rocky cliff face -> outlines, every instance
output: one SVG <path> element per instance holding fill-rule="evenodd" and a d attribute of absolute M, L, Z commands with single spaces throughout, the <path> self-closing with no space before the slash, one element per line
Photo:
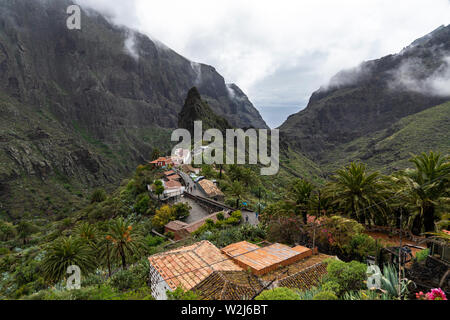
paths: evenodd
<path fill-rule="evenodd" d="M 6 0 L 0 2 L 0 157 L 2 164 L 0 171 L 1 203 L 4 208 L 16 207 L 19 212 L 22 205 L 14 205 L 18 193 L 26 192 L 27 184 L 38 190 L 43 182 L 55 194 L 65 194 L 70 198 L 70 185 L 79 193 L 92 186 L 110 183 L 127 174 L 137 164 L 145 160 L 155 146 L 163 150 L 169 147 L 171 129 L 176 128 L 180 111 L 188 90 L 195 85 L 215 113 L 224 117 L 235 127 L 267 127 L 258 112 L 236 85 L 227 85 L 222 77 L 210 66 L 191 62 L 168 48 L 134 31 L 113 25 L 96 12 L 82 12 L 82 30 L 68 30 L 66 25 L 68 1 L 36 0 Z M 54 179 L 67 187 L 59 188 Z"/>
<path fill-rule="evenodd" d="M 186 100 L 182 109 L 179 114 L 178 127 L 186 129 L 190 131 L 192 137 L 194 137 L 194 121 L 202 121 L 202 130 L 204 131 L 212 128 L 221 130 L 223 133 L 227 129 L 231 129 L 232 127 L 226 119 L 222 117 L 215 114 L 211 109 L 206 101 L 202 100 L 201 96 L 196 87 L 193 87 L 188 93 Z"/>
<path fill-rule="evenodd" d="M 321 88 L 313 94 L 306 109 L 289 117 L 281 127 L 281 138 L 296 150 L 325 165 L 332 161 L 331 156 L 336 149 L 363 137 L 370 137 L 390 128 L 395 131 L 397 123 L 404 118 L 421 112 L 450 100 L 450 26 L 441 27 L 430 34 L 416 41 L 398 54 L 387 56 L 378 60 L 368 61 L 353 69 L 341 72 L 334 77 L 327 86 Z M 419 150 L 409 150 L 415 152 Z"/>

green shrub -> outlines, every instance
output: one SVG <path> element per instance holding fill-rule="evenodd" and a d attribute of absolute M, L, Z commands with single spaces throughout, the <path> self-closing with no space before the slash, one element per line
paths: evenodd
<path fill-rule="evenodd" d="M 322 286 L 322 291 L 328 291 L 332 292 L 337 295 L 341 291 L 341 287 L 340 287 L 339 283 L 338 283 L 334 281 L 326 281 Z"/>
<path fill-rule="evenodd" d="M 345 250 L 350 257 L 354 259 L 358 259 L 360 261 L 365 261 L 368 255 L 376 255 L 376 241 L 370 236 L 364 233 L 360 233 L 355 235 L 351 238 L 349 246 L 345 246 Z"/>
<path fill-rule="evenodd" d="M 279 287 L 271 290 L 266 290 L 256 297 L 255 300 L 300 300 L 300 298 L 299 294 L 289 288 Z"/>
<path fill-rule="evenodd" d="M 169 289 L 166 293 L 168 300 L 199 300 L 199 299 L 198 295 L 191 291 L 186 291 L 182 289 L 184 288 L 178 287 L 177 288 L 177 289 L 173 291 L 169 291 Z"/>
<path fill-rule="evenodd" d="M 139 195 L 138 196 L 136 199 L 136 203 L 134 207 L 137 213 L 141 214 L 145 214 L 149 208 L 149 206 L 150 198 L 148 194 L 144 193 Z"/>
<path fill-rule="evenodd" d="M 367 266 L 363 263 L 356 261 L 352 261 L 347 263 L 339 260 L 331 259 L 326 261 L 328 262 L 327 270 L 328 273 L 325 279 L 327 281 L 332 281 L 338 284 L 340 290 L 338 294 L 340 296 L 343 292 L 350 291 L 356 291 L 362 289 L 365 285 Z"/>
<path fill-rule="evenodd" d="M 321 292 L 321 289 L 316 287 L 313 287 L 308 290 L 306 290 L 298 292 L 301 301 L 302 300 L 313 300 L 313 297 L 320 292 Z"/>
<path fill-rule="evenodd" d="M 100 188 L 101 189 L 98 189 L 94 190 L 90 198 L 91 203 L 99 203 L 105 201 L 107 197 L 105 190 Z"/>
<path fill-rule="evenodd" d="M 123 291 L 128 290 L 136 286 L 136 280 L 133 273 L 129 270 L 121 270 L 116 273 L 110 278 L 110 286 L 120 291 Z"/>
<path fill-rule="evenodd" d="M 219 221 L 223 221 L 225 219 L 224 214 L 223 212 L 219 212 L 217 215 L 217 218 Z"/>
<path fill-rule="evenodd" d="M 236 210 L 238 211 L 234 211 L 231 215 L 231 217 L 239 220 L 239 222 L 242 218 L 242 214 L 240 210 Z"/>
<path fill-rule="evenodd" d="M 313 297 L 313 300 L 338 300 L 337 296 L 331 291 L 323 291 L 317 294 Z"/>
<path fill-rule="evenodd" d="M 426 259 L 430 253 L 430 251 L 429 249 L 425 249 L 425 250 L 418 251 L 416 254 L 416 258 L 417 262 L 421 262 L 425 260 L 426 260 Z"/>
<path fill-rule="evenodd" d="M 148 235 L 145 239 L 146 243 L 149 247 L 154 247 L 159 245 L 160 244 L 164 242 L 164 238 L 157 236 Z"/>

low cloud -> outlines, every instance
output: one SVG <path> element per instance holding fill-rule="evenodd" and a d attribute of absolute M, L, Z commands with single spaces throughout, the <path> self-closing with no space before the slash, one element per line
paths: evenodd
<path fill-rule="evenodd" d="M 450 97 L 450 55 L 442 57 L 440 66 L 430 75 L 429 69 L 421 58 L 411 58 L 404 62 L 394 73 L 394 79 L 390 85 L 392 89 L 399 90 L 404 90 L 416 92 L 427 95 Z"/>
<path fill-rule="evenodd" d="M 127 36 L 124 42 L 125 51 L 136 60 L 140 59 L 139 58 L 139 55 L 136 43 L 136 36 L 135 32 L 131 31 L 127 31 Z"/>
<path fill-rule="evenodd" d="M 191 61 L 191 67 L 194 72 L 196 76 L 195 82 L 194 82 L 196 86 L 200 86 L 202 83 L 202 75 L 201 64 Z"/>
<path fill-rule="evenodd" d="M 183 0 L 162 1 L 150 0 L 75 0 L 84 6 L 91 7 L 109 15 L 115 23 L 125 25 L 144 33 L 153 40 L 157 39 L 188 59 L 211 65 L 229 82 L 238 84 L 257 107 L 295 106 L 304 107 L 313 92 L 341 70 L 358 65 L 362 61 L 370 60 L 400 51 L 416 39 L 430 32 L 438 26 L 448 23 L 449 0 L 436 0 L 432 2 L 420 0 L 346 0 L 342 1 L 322 0 L 288 1 L 250 0 L 246 1 L 234 0 L 223 1 L 197 0 L 193 3 Z M 338 80 L 345 82 L 353 79 L 345 77 Z M 442 85 L 437 81 L 434 87 Z"/>

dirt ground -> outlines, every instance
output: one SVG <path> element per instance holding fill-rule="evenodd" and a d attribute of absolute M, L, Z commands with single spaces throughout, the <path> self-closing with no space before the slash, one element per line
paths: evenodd
<path fill-rule="evenodd" d="M 370 236 L 379 241 L 379 243 L 384 245 L 387 246 L 399 246 L 400 244 L 400 239 L 398 235 L 393 236 L 389 236 L 388 234 L 380 232 L 366 232 L 366 234 L 370 235 Z M 402 245 L 408 244 L 411 245 L 416 245 L 417 247 L 417 243 L 411 241 L 403 238 L 402 241 Z M 417 252 L 423 250 L 421 249 L 415 248 L 411 248 L 414 258 Z"/>

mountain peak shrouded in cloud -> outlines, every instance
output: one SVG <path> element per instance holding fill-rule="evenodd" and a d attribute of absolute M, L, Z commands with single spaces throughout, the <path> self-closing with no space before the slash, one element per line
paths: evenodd
<path fill-rule="evenodd" d="M 183 0 L 173 0 L 169 2 L 146 0 L 77 0 L 82 6 L 89 6 L 108 13 L 115 23 L 126 25 L 162 42 L 189 59 L 215 66 L 228 82 L 238 84 L 257 107 L 295 106 L 304 107 L 311 93 L 326 82 L 339 71 L 357 66 L 361 62 L 398 52 L 421 35 L 426 34 L 440 25 L 448 23 L 450 4 L 449 0 L 436 0 L 431 3 L 423 0 L 408 0 L 390 1 L 386 0 L 344 1 L 325 0 L 305 1 L 283 1 L 279 2 L 250 0 L 244 2 L 236 0 L 222 1 L 197 0 L 194 5 Z"/>
<path fill-rule="evenodd" d="M 377 159 L 377 166 L 384 160 L 374 156 L 388 151 L 397 152 L 395 148 L 391 149 L 376 145 L 397 132 L 417 115 L 417 120 L 432 116 L 433 112 L 421 114 L 450 100 L 450 25 L 438 29 L 415 42 L 398 53 L 362 63 L 358 67 L 340 72 L 331 79 L 329 83 L 312 94 L 307 108 L 289 117 L 280 128 L 282 137 L 288 142 L 294 150 L 300 151 L 316 161 L 331 162 L 338 162 L 344 159 L 355 159 L 354 150 L 360 151 L 362 145 L 367 144 L 368 152 L 359 154 L 361 160 Z M 437 124 L 440 118 L 437 114 L 433 119 Z M 437 128 L 423 128 L 423 133 Z M 440 143 L 440 139 L 435 139 L 431 143 Z M 335 154 L 342 154 L 337 158 Z"/>

